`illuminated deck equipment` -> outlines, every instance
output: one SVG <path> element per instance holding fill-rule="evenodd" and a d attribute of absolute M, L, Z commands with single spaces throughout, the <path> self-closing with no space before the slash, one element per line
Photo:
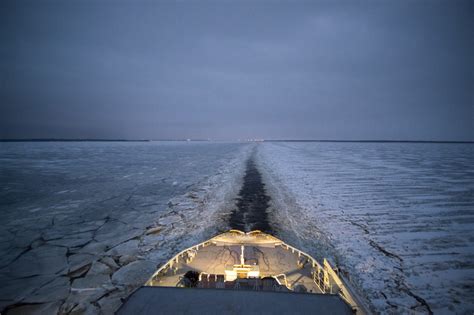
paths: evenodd
<path fill-rule="evenodd" d="M 273 236 L 260 231 L 244 232 L 236 230 L 231 230 L 180 252 L 157 270 L 141 289 L 135 292 L 117 313 L 122 314 L 155 314 L 158 307 L 161 312 L 210 313 L 229 312 L 238 314 L 251 312 L 264 313 L 280 312 L 286 309 L 295 313 L 341 314 L 370 314 L 369 310 L 348 281 L 333 268 L 325 258 L 322 265 L 308 254 L 293 247 Z M 205 300 L 212 296 L 212 304 Z"/>

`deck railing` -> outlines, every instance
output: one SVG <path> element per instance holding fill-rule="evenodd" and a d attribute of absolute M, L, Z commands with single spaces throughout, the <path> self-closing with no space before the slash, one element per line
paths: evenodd
<path fill-rule="evenodd" d="M 326 259 L 323 260 L 323 266 L 311 256 L 305 252 L 283 242 L 282 241 L 281 246 L 299 255 L 298 257 L 304 256 L 312 265 L 312 276 L 313 281 L 322 293 L 337 294 L 351 306 L 355 310 L 357 314 L 363 314 L 366 312 L 360 307 L 361 301 L 356 301 L 354 296 L 334 269 Z"/>
<path fill-rule="evenodd" d="M 180 258 L 182 258 L 186 255 L 187 257 L 189 252 L 196 251 L 200 248 L 208 246 L 211 242 L 211 240 L 207 240 L 198 244 L 188 248 L 181 251 L 177 254 L 171 259 L 157 270 L 152 276 L 145 284 L 145 286 L 152 286 L 154 285 L 154 281 L 162 272 L 166 272 L 171 269 L 172 269 L 174 265 L 179 263 Z"/>
<path fill-rule="evenodd" d="M 311 263 L 312 275 L 312 280 L 321 291 L 322 293 L 337 294 L 352 307 L 357 314 L 365 314 L 364 308 L 360 307 L 361 301 L 355 299 L 354 295 L 325 258 L 322 265 L 311 256 L 305 252 L 298 249 L 272 236 L 267 235 L 275 239 L 275 245 L 280 245 L 293 253 L 296 253 L 299 257 L 303 256 L 307 261 Z M 147 286 L 154 286 L 154 280 L 163 272 L 167 272 L 173 269 L 173 266 L 178 264 L 180 259 L 186 259 L 189 263 L 188 259 L 192 259 L 188 253 L 196 251 L 213 243 L 222 234 L 181 251 L 177 254 L 165 264 L 159 268 L 145 284 Z M 236 230 L 232 230 L 226 233 L 233 233 L 243 235 L 247 233 Z M 257 234 L 268 235 L 259 231 L 252 231 L 246 234 L 253 235 Z M 284 276 L 286 286 L 289 286 Z"/>

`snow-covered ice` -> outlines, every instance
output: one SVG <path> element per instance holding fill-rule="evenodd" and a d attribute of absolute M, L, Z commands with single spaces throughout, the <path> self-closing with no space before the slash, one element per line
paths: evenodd
<path fill-rule="evenodd" d="M 0 234 L 0 311 L 6 307 L 21 314 L 68 313 L 95 313 L 112 314 L 128 294 L 142 284 L 166 260 L 185 247 L 210 237 L 226 224 L 222 220 L 233 208 L 250 146 L 245 144 L 194 142 L 98 142 L 82 143 L 0 143 L 0 223 L 2 227 Z"/>
<path fill-rule="evenodd" d="M 376 311 L 386 313 L 432 312 L 441 314 L 450 313 L 471 313 L 474 309 L 474 146 L 463 144 L 364 143 L 287 143 L 265 143 L 259 146 L 259 162 L 266 179 L 267 187 L 273 200 L 273 219 L 279 226 L 279 234 L 295 242 L 316 256 L 329 256 L 350 273 L 353 282 L 365 291 Z"/>
<path fill-rule="evenodd" d="M 20 313 L 97 313 L 112 314 L 126 296 L 146 280 L 157 267 L 182 249 L 204 240 L 229 227 L 229 218 L 235 209 L 249 157 L 254 157 L 255 164 L 262 175 L 267 195 L 271 197 L 268 220 L 277 236 L 319 258 L 328 257 L 349 273 L 352 281 L 366 296 L 376 311 L 384 313 L 471 313 L 474 309 L 474 146 L 458 144 L 366 143 L 318 143 L 266 142 L 257 144 L 197 142 L 97 142 L 59 143 L 0 143 L 0 247 L 0 312 L 5 306 Z"/>

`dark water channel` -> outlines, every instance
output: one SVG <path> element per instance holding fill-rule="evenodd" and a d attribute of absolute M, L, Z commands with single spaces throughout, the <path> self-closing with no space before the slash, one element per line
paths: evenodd
<path fill-rule="evenodd" d="M 236 210 L 231 215 L 229 225 L 230 223 L 231 228 L 245 231 L 260 230 L 268 233 L 272 233 L 272 228 L 268 220 L 268 212 L 270 198 L 266 193 L 262 177 L 256 165 L 253 156 L 247 162 L 243 185 L 240 191 Z"/>

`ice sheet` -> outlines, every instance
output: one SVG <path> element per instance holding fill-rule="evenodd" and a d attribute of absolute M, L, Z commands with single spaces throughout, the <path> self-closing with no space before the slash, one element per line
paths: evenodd
<path fill-rule="evenodd" d="M 7 307 L 23 314 L 66 313 L 96 313 L 111 314 L 132 291 L 143 284 L 162 263 L 184 248 L 212 236 L 226 224 L 223 220 L 233 209 L 249 149 L 248 144 L 198 142 L 124 142 L 50 143 L 0 143 L 0 223 L 2 227 L 0 235 L 0 312 Z"/>
<path fill-rule="evenodd" d="M 259 162 L 264 174 L 273 202 L 272 216 L 275 223 L 279 224 L 279 233 L 318 256 L 329 256 L 350 272 L 353 282 L 363 289 L 377 311 L 392 313 L 425 312 L 446 313 L 473 313 L 474 303 L 474 146 L 464 144 L 359 143 L 266 143 L 259 146 Z"/>

